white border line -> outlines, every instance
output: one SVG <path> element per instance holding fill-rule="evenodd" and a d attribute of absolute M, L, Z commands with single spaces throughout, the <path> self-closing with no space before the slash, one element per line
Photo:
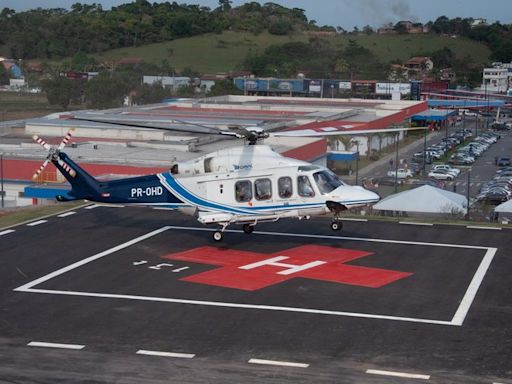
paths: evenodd
<path fill-rule="evenodd" d="M 77 213 L 76 211 L 68 211 L 68 212 L 57 215 L 57 217 L 62 218 L 67 217 L 73 215 Z"/>
<path fill-rule="evenodd" d="M 486 252 L 468 288 L 465 293 L 457 310 L 451 321 L 372 314 L 306 308 L 248 304 L 240 303 L 195 300 L 119 294 L 41 289 L 32 288 L 40 284 L 79 267 L 145 240 L 168 230 L 215 231 L 214 229 L 192 227 L 170 226 L 165 226 L 87 258 L 55 271 L 14 289 L 14 291 L 21 292 L 104 298 L 174 303 L 209 306 L 292 312 L 375 319 L 457 326 L 461 326 L 470 308 L 482 281 L 495 255 L 497 248 L 467 245 L 434 243 L 378 239 L 350 237 L 271 232 L 254 232 L 253 235 L 269 235 L 287 237 L 292 237 L 347 240 L 354 241 L 442 247 L 452 248 L 485 250 Z M 227 232 L 242 233 L 238 230 L 228 230 Z"/>
<path fill-rule="evenodd" d="M 27 346 L 36 347 L 52 348 L 65 349 L 80 350 L 86 347 L 84 346 L 86 345 L 70 344 L 54 343 L 46 342 L 42 342 L 32 341 L 27 344 Z"/>
<path fill-rule="evenodd" d="M 48 222 L 48 220 L 37 220 L 39 221 L 34 221 L 30 223 L 26 224 L 26 226 L 33 227 L 31 226 L 35 226 Z"/>
<path fill-rule="evenodd" d="M 398 377 L 416 379 L 428 380 L 430 379 L 430 375 L 418 374 L 414 374 L 401 372 L 391 371 L 379 370 L 369 369 L 365 372 L 368 374 L 386 376 Z"/>
<path fill-rule="evenodd" d="M 155 351 L 147 350 L 139 350 L 135 353 L 141 355 L 155 356 L 164 357 L 183 358 L 190 359 L 195 357 L 195 354 L 180 353 L 172 352 Z"/>
<path fill-rule="evenodd" d="M 500 227 L 482 226 L 466 226 L 467 229 L 474 229 L 491 230 L 502 230 L 502 228 Z"/>
<path fill-rule="evenodd" d="M 16 231 L 12 229 L 6 229 L 8 230 L 0 231 L 0 236 L 6 235 L 12 233 Z"/>
<path fill-rule="evenodd" d="M 268 365 L 277 366 L 289 367 L 304 368 L 308 368 L 310 364 L 292 362 L 280 361 L 268 360 L 251 358 L 248 362 L 248 363 L 253 364 Z"/>
<path fill-rule="evenodd" d="M 408 225 L 425 226 L 432 226 L 435 224 L 431 223 L 414 222 L 404 221 L 399 221 L 399 224 Z"/>

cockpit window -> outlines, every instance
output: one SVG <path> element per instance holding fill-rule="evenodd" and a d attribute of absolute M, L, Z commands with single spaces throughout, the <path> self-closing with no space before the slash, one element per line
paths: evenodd
<path fill-rule="evenodd" d="M 313 174 L 314 179 L 319 189 L 322 194 L 326 194 L 331 192 L 335 189 L 344 184 L 335 174 L 330 171 L 324 170 Z"/>
<path fill-rule="evenodd" d="M 298 176 L 297 181 L 298 188 L 298 192 L 299 196 L 306 197 L 313 197 L 315 194 L 310 182 L 309 178 L 306 176 Z"/>

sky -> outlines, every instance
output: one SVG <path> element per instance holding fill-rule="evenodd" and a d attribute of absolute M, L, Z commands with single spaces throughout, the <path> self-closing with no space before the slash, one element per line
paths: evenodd
<path fill-rule="evenodd" d="M 352 30 L 354 26 L 361 27 L 368 24 L 375 28 L 389 22 L 395 23 L 400 20 L 408 20 L 419 22 L 433 21 L 440 16 L 445 15 L 451 18 L 460 17 L 486 18 L 490 22 L 512 23 L 512 0 L 369 0 L 273 0 L 272 2 L 291 8 L 295 7 L 304 9 L 309 20 L 316 20 L 318 25 L 340 26 L 348 30 Z M 0 0 L 0 9 L 7 7 L 18 11 L 22 11 L 39 7 L 46 8 L 61 7 L 68 8 L 74 3 L 101 3 L 104 9 L 108 9 L 113 6 L 129 2 L 130 0 L 28 0 Z M 218 0 L 177 0 L 178 3 L 197 4 L 214 8 L 218 6 Z M 249 1 L 232 0 L 234 6 L 242 4 Z M 257 1 L 263 4 L 268 1 Z M 162 2 L 154 0 L 148 0 L 152 2 Z"/>

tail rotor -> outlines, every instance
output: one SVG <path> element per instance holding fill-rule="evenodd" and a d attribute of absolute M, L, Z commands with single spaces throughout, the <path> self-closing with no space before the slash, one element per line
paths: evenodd
<path fill-rule="evenodd" d="M 58 157 L 60 153 L 68 143 L 70 141 L 74 128 L 71 128 L 64 137 L 61 142 L 58 146 L 52 146 L 43 139 L 36 135 L 32 137 L 34 141 L 41 145 L 46 151 L 47 149 L 48 154 L 45 160 L 42 164 L 36 171 L 32 177 L 33 179 L 37 179 L 48 164 L 53 161 L 57 161 L 60 166 L 69 173 L 72 177 L 76 177 L 76 172 Z"/>

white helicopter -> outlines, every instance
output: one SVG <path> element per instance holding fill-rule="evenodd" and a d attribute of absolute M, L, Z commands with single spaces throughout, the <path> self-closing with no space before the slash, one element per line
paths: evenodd
<path fill-rule="evenodd" d="M 379 195 L 362 187 L 348 185 L 326 168 L 295 159 L 285 157 L 275 152 L 268 145 L 255 145 L 258 140 L 270 136 L 261 127 L 252 127 L 228 131 L 177 120 L 172 121 L 193 125 L 186 128 L 167 128 L 108 120 L 87 118 L 75 116 L 74 119 L 111 124 L 179 131 L 227 135 L 246 139 L 249 145 L 219 150 L 190 161 L 174 164 L 169 172 L 109 181 L 98 181 L 67 156 L 63 150 L 71 137 L 71 129 L 58 146 L 51 146 L 39 137 L 33 136 L 34 140 L 44 147 L 48 152 L 47 158 L 34 175 L 35 179 L 51 161 L 73 187 L 66 194 L 57 196 L 57 201 L 68 201 L 82 199 L 103 203 L 140 205 L 165 209 L 176 209 L 196 217 L 201 224 L 219 224 L 221 229 L 213 233 L 213 240 L 221 241 L 228 226 L 232 224 L 242 224 L 243 232 L 250 234 L 259 222 L 274 222 L 284 218 L 308 219 L 312 216 L 332 214 L 333 220 L 330 226 L 332 230 L 342 230 L 340 214 L 346 210 L 371 204 L 379 201 Z M 280 136 L 300 136 L 301 132 L 281 132 Z M 384 132 L 399 132 L 408 128 L 378 130 Z M 373 131 L 349 131 L 344 134 L 361 134 Z M 302 136 L 318 135 L 303 131 Z"/>

